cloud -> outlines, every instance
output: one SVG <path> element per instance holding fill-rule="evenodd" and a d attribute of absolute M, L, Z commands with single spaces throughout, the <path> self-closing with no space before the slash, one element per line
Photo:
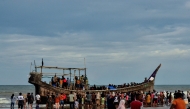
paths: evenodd
<path fill-rule="evenodd" d="M 190 2 L 188 0 L 185 4 L 185 7 L 188 9 L 190 9 Z"/>
<path fill-rule="evenodd" d="M 183 1 L 177 1 L 169 0 L 164 2 L 160 1 L 121 1 L 93 1 L 91 2 L 84 0 L 84 2 L 78 1 L 73 2 L 71 1 L 65 1 L 49 2 L 41 0 L 39 4 L 35 1 L 23 2 L 16 1 L 12 3 L 5 1 L 1 1 L 0 4 L 1 9 L 0 24 L 0 51 L 0 67 L 4 73 L 5 71 L 4 77 L 8 77 L 16 72 L 22 75 L 28 74 L 31 62 L 35 60 L 37 65 L 41 65 L 41 58 L 44 58 L 45 65 L 65 67 L 84 67 L 84 57 L 86 60 L 86 65 L 88 69 L 88 73 L 90 82 L 96 77 L 104 84 L 110 83 L 111 80 L 114 83 L 123 83 L 123 80 L 127 82 L 136 81 L 136 80 L 140 82 L 139 75 L 148 76 L 159 63 L 163 63 L 162 70 L 159 76 L 165 76 L 164 72 L 173 72 L 177 75 L 180 68 L 187 72 L 189 72 L 185 65 L 189 65 L 189 55 L 190 41 L 189 33 L 190 26 L 188 6 L 189 2 Z M 155 80 L 159 84 L 164 84 L 162 77 Z M 110 78 L 114 78 L 113 80 L 102 78 L 99 76 Z M 179 68 L 177 64 L 183 65 Z M 5 83 L 3 79 L 0 83 Z M 26 83 L 28 82 L 24 75 Z M 172 65 L 177 67 L 173 68 Z M 23 83 L 22 81 L 17 83 Z"/>

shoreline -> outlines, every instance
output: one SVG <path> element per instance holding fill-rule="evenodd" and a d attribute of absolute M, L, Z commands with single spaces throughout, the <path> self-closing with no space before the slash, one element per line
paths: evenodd
<path fill-rule="evenodd" d="M 171 106 L 170 105 L 166 106 L 165 104 L 164 106 L 152 107 L 142 107 L 145 109 L 167 109 Z M 99 106 L 98 107 L 95 105 L 94 104 L 92 108 L 88 108 L 91 109 L 106 109 L 108 108 L 104 108 Z M 7 104 L 6 106 L 0 106 L 0 109 L 6 108 L 10 108 L 11 107 Z M 43 104 L 38 105 L 40 106 L 40 109 L 47 109 L 44 107 L 47 107 Z M 70 109 L 69 104 L 65 104 L 64 107 L 64 109 L 69 109 L 69 107 Z M 87 109 L 83 106 L 79 106 L 79 108 L 77 109 Z M 188 104 L 187 103 L 186 108 L 190 106 L 190 104 Z M 18 105 L 15 105 L 14 108 L 18 108 Z M 33 106 L 33 109 L 35 109 L 35 103 Z M 125 109 L 129 109 L 131 108 L 127 108 Z M 55 109 L 55 104 L 54 107 Z"/>

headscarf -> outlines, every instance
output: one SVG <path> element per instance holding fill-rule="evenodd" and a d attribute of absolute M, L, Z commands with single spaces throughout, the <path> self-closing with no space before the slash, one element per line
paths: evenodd
<path fill-rule="evenodd" d="M 119 107 L 116 109 L 125 109 L 125 100 L 121 100 L 119 104 Z"/>
<path fill-rule="evenodd" d="M 115 92 L 114 93 L 113 91 L 112 96 L 115 96 Z"/>

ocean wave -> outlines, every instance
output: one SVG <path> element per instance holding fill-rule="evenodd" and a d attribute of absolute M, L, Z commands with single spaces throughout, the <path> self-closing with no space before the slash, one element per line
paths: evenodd
<path fill-rule="evenodd" d="M 2 104 L 6 103 L 4 104 L 11 103 L 9 102 L 11 101 L 6 98 L 0 98 L 0 102 L 1 104 L 4 103 Z"/>

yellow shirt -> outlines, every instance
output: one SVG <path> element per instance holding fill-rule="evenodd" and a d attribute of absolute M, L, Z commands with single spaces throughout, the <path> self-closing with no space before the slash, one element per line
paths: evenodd
<path fill-rule="evenodd" d="M 150 103 L 151 99 L 150 95 L 147 95 L 147 103 Z"/>
<path fill-rule="evenodd" d="M 186 105 L 184 100 L 180 98 L 173 100 L 173 103 L 171 104 L 175 105 L 175 109 L 186 109 Z"/>

